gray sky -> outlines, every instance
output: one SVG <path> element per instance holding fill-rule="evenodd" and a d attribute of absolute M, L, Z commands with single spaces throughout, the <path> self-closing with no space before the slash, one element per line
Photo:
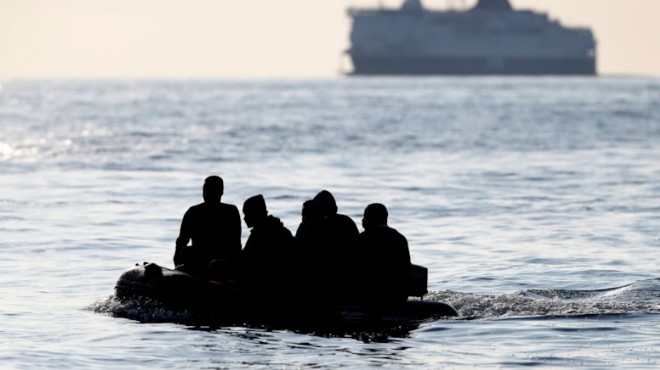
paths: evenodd
<path fill-rule="evenodd" d="M 63 0 L 0 0 L 0 78 L 105 78 L 124 77 L 155 78 L 162 77 L 185 78 L 193 77 L 242 78 L 330 77 L 337 75 L 340 68 L 350 69 L 349 60 L 342 57 L 342 51 L 349 47 L 348 37 L 350 25 L 346 12 L 347 6 L 376 6 L 379 0 Z M 598 69 L 601 74 L 660 75 L 660 0 L 511 0 L 513 7 L 546 12 L 566 25 L 591 27 L 598 39 Z M 451 4 L 467 6 L 473 5 L 477 0 L 422 0 L 428 8 L 445 8 Z M 398 6 L 403 0 L 381 0 L 385 6 Z"/>

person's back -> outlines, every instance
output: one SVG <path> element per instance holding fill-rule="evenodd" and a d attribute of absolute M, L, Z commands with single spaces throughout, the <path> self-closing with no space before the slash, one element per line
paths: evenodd
<path fill-rule="evenodd" d="M 316 195 L 313 200 L 318 214 L 319 220 L 316 237 L 320 244 L 316 247 L 323 250 L 324 257 L 334 261 L 346 261 L 352 250 L 359 231 L 354 221 L 349 217 L 343 214 L 338 213 L 338 209 L 334 198 L 330 192 L 323 190 Z"/>
<path fill-rule="evenodd" d="M 290 276 L 292 252 L 295 241 L 291 233 L 278 218 L 267 214 L 265 201 L 260 194 L 245 201 L 243 209 L 246 224 L 252 229 L 245 246 L 241 254 L 242 278 L 243 285 L 249 290 L 259 290 L 267 294 L 278 294 L 288 287 L 288 280 Z"/>
<path fill-rule="evenodd" d="M 296 231 L 295 237 L 302 248 L 311 248 L 316 241 L 315 238 L 317 237 L 320 220 L 320 214 L 316 208 L 313 200 L 308 200 L 303 203 L 301 214 L 301 222 Z"/>
<path fill-rule="evenodd" d="M 351 264 L 355 276 L 359 294 L 373 304 L 397 304 L 405 301 L 407 297 L 406 287 L 410 272 L 411 262 L 408 243 L 405 237 L 396 230 L 387 225 L 387 209 L 381 204 L 370 204 L 365 210 L 363 222 L 365 231 L 361 233 L 357 239 L 356 252 Z"/>
<path fill-rule="evenodd" d="M 286 271 L 285 265 L 287 265 L 291 257 L 291 251 L 294 241 L 292 234 L 283 224 L 279 218 L 269 215 L 262 224 L 253 228 L 244 248 L 242 254 L 243 265 L 247 267 L 246 272 L 267 276 L 272 272 L 277 270 Z"/>
<path fill-rule="evenodd" d="M 337 206 L 334 198 L 330 192 L 323 190 L 313 198 L 314 210 L 316 214 L 316 220 L 310 233 L 303 241 L 304 254 L 306 258 L 305 264 L 310 276 L 308 284 L 317 292 L 314 296 L 323 302 L 334 302 L 342 298 L 345 290 L 348 257 L 352 252 L 359 232 L 355 223 L 351 218 L 337 212 Z"/>
<path fill-rule="evenodd" d="M 182 231 L 178 240 L 177 244 L 182 246 L 188 235 L 192 242 L 192 246 L 200 249 L 211 258 L 229 258 L 236 255 L 240 248 L 240 233 L 237 231 L 240 225 L 236 226 L 236 219 L 241 219 L 236 206 L 222 203 L 211 204 L 207 203 L 202 203 L 197 205 L 190 207 L 184 216 L 184 221 L 182 225 Z"/>
<path fill-rule="evenodd" d="M 237 258 L 241 250 L 241 228 L 240 215 L 236 206 L 220 202 L 224 188 L 222 178 L 215 176 L 210 176 L 205 181 L 203 189 L 204 202 L 200 204 L 190 207 L 184 215 L 181 225 L 179 236 L 176 241 L 176 247 L 173 260 L 175 265 L 186 271 L 201 275 L 206 275 L 209 264 L 215 259 L 231 261 Z M 192 240 L 191 246 L 187 245 Z"/>

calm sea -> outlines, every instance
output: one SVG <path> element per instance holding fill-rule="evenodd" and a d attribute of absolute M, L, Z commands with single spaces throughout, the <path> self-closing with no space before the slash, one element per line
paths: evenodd
<path fill-rule="evenodd" d="M 660 361 L 660 78 L 344 78 L 321 80 L 234 81 L 1 81 L 0 99 L 0 367 L 9 369 L 338 368 L 575 368 L 658 369 Z M 381 201 L 390 209 L 390 224 L 408 237 L 413 261 L 429 267 L 429 299 L 450 303 L 460 312 L 460 318 L 420 323 L 416 328 L 396 333 L 355 333 L 335 336 L 264 328 L 225 327 L 209 328 L 180 323 L 183 313 L 123 307 L 112 299 L 114 283 L 121 273 L 138 262 L 153 261 L 169 267 L 181 217 L 189 206 L 201 202 L 201 181 L 213 173 L 225 178 L 225 201 L 239 205 L 251 195 L 264 194 L 270 211 L 295 232 L 302 203 L 324 188 L 335 194 L 340 210 L 359 223 L 365 205 Z"/>

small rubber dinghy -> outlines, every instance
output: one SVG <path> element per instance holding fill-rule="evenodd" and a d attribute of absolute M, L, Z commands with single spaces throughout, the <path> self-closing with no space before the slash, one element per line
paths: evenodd
<path fill-rule="evenodd" d="M 424 301 L 423 296 L 428 293 L 427 288 L 428 271 L 425 267 L 413 265 L 408 287 L 409 298 L 406 303 L 392 307 L 367 307 L 350 300 L 332 303 L 308 301 L 303 294 L 291 294 L 275 302 L 269 302 L 259 298 L 259 292 L 243 292 L 237 283 L 208 281 L 183 272 L 162 267 L 154 263 L 145 263 L 137 265 L 120 276 L 115 286 L 115 297 L 122 302 L 133 300 L 155 302 L 168 309 L 201 312 L 212 315 L 224 324 L 262 324 L 277 323 L 287 326 L 320 324 L 325 325 L 343 324 L 347 325 L 376 324 L 403 324 L 454 316 L 458 315 L 454 308 L 442 302 Z"/>

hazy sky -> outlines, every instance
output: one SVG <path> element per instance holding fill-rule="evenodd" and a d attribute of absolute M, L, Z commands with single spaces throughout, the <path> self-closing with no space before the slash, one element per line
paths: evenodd
<path fill-rule="evenodd" d="M 146 77 L 209 77 L 232 78 L 259 77 L 336 77 L 340 68 L 349 69 L 351 64 L 341 54 L 349 45 L 348 38 L 350 23 L 345 11 L 348 6 L 376 6 L 379 0 L 0 0 L 0 78 L 23 77 Z M 601 74 L 636 74 L 660 76 L 660 0 L 511 0 L 513 7 L 547 12 L 566 25 L 591 27 L 598 39 L 598 69 Z M 470 6 L 477 0 L 422 0 L 426 6 L 432 8 L 445 8 L 450 4 Z M 386 6 L 398 6 L 403 0 L 381 0 Z"/>

